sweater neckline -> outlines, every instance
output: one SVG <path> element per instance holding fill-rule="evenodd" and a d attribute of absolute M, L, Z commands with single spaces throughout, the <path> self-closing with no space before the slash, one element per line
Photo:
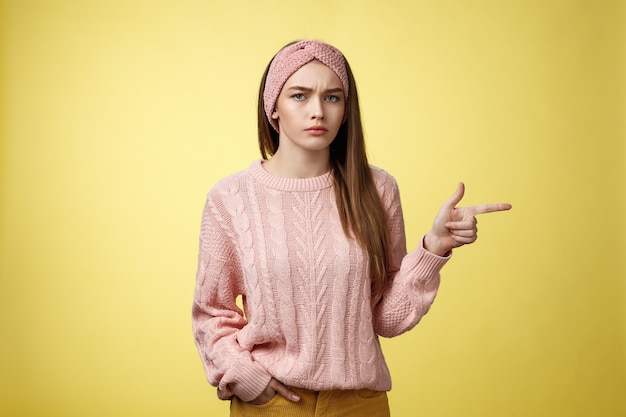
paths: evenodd
<path fill-rule="evenodd" d="M 249 170 L 252 176 L 258 181 L 272 188 L 285 191 L 312 191 L 324 189 L 331 187 L 333 184 L 332 175 L 330 171 L 319 176 L 308 178 L 289 178 L 276 176 L 270 173 L 262 166 L 264 161 L 265 160 L 259 159 L 252 163 Z"/>

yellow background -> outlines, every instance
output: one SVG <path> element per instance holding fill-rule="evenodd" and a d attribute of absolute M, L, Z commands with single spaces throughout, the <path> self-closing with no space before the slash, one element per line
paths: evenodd
<path fill-rule="evenodd" d="M 383 342 L 395 383 L 389 399 L 395 416 L 626 416 L 626 206 L 625 135 L 626 10 L 624 1 L 540 0 L 516 1 L 295 1 L 0 0 L 0 188 L 0 414 L 10 416 L 226 416 L 228 410 L 205 380 L 191 332 L 190 317 L 200 216 L 206 192 L 218 179 L 248 166 L 258 155 L 256 143 L 256 96 L 261 74 L 273 53 L 290 40 L 312 37 L 333 43 L 347 55 L 358 82 L 371 162 L 389 170 L 400 182 L 410 247 L 415 246 L 441 204 L 461 180 L 467 183 L 466 205 L 508 200 L 514 211 L 481 216 L 479 243 L 458 250 L 445 268 L 439 296 L 429 315 L 411 333 Z"/>

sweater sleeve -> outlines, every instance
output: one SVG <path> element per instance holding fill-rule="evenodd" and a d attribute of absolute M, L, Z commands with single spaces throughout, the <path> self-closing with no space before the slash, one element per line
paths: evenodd
<path fill-rule="evenodd" d="M 423 238 L 418 248 L 407 255 L 404 222 L 399 192 L 396 181 L 388 175 L 381 191 L 382 200 L 387 210 L 392 248 L 390 256 L 389 274 L 382 297 L 374 307 L 374 325 L 376 333 L 384 337 L 393 337 L 401 334 L 413 328 L 429 310 L 436 296 L 440 281 L 440 271 L 451 256 L 441 257 L 431 253 L 424 248 Z"/>
<path fill-rule="evenodd" d="M 216 207 L 209 194 L 203 213 L 200 237 L 196 286 L 192 311 L 192 323 L 196 344 L 200 354 L 208 381 L 229 396 L 235 395 L 244 401 L 249 401 L 257 397 L 269 383 L 271 376 L 264 367 L 254 361 L 250 353 L 239 345 L 237 338 L 238 333 L 247 323 L 243 311 L 236 305 L 236 298 L 243 293 L 243 284 L 241 268 L 235 244 L 234 235 L 230 230 L 224 214 Z"/>

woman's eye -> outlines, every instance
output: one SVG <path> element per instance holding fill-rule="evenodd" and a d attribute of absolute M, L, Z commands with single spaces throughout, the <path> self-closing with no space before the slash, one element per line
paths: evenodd
<path fill-rule="evenodd" d="M 296 100 L 304 100 L 305 97 L 304 94 L 298 93 L 296 94 L 295 94 L 291 97 L 294 98 Z"/>
<path fill-rule="evenodd" d="M 335 102 L 339 101 L 339 97 L 338 96 L 330 95 L 332 96 L 328 96 L 327 99 L 330 102 Z"/>

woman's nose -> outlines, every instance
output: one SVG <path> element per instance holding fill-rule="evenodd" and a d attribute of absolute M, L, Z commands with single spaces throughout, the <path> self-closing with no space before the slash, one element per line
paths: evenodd
<path fill-rule="evenodd" d="M 320 99 L 313 99 L 315 100 L 311 100 L 311 118 L 314 119 L 323 119 L 324 115 L 323 109 L 323 105 Z"/>

